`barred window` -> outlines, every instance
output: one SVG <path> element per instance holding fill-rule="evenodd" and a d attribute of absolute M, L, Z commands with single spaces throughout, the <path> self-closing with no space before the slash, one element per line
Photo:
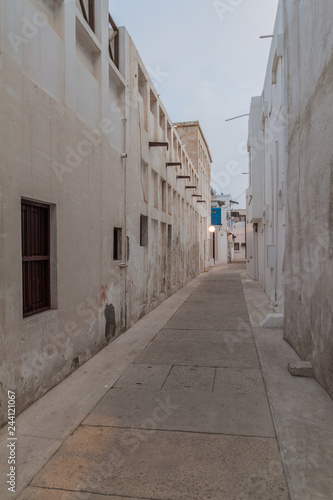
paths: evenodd
<path fill-rule="evenodd" d="M 46 310 L 50 308 L 50 207 L 46 204 L 22 200 L 21 204 L 22 220 L 22 263 L 23 297 L 23 317 L 29 316 Z"/>

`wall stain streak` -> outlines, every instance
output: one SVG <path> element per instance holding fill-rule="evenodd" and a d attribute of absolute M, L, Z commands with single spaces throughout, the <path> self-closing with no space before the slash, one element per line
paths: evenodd
<path fill-rule="evenodd" d="M 113 305 L 111 304 L 106 304 L 104 313 L 106 321 L 105 332 L 105 336 L 107 343 L 109 343 L 111 339 L 115 338 L 116 329 L 115 310 Z"/>

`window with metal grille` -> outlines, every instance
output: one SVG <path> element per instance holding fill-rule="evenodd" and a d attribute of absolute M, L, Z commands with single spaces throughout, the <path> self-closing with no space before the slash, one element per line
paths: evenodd
<path fill-rule="evenodd" d="M 29 316 L 46 310 L 50 308 L 50 209 L 49 205 L 26 200 L 22 200 L 21 204 L 22 220 L 22 268 L 23 290 L 23 317 Z"/>
<path fill-rule="evenodd" d="M 240 250 L 240 246 L 238 242 L 237 244 L 235 241 L 234 245 L 234 249 L 235 251 L 239 251 Z"/>

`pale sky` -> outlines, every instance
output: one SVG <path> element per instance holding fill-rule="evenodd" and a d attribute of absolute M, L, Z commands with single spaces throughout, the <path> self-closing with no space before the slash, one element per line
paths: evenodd
<path fill-rule="evenodd" d="M 260 35 L 272 35 L 278 0 L 109 0 L 110 12 L 117 25 L 126 27 L 134 42 L 158 92 L 173 122 L 199 120 L 213 157 L 212 174 L 212 186 L 218 192 L 229 193 L 240 202 L 239 208 L 245 208 L 245 191 L 248 184 L 248 175 L 241 174 L 248 171 L 248 157 L 246 152 L 248 117 L 225 123 L 226 119 L 249 112 L 251 96 L 261 95 L 264 81 L 271 39 L 260 39 Z"/>

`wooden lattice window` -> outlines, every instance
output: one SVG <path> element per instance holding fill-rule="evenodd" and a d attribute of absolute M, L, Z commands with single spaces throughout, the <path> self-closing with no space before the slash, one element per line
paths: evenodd
<path fill-rule="evenodd" d="M 22 267 L 23 289 L 23 316 L 26 317 L 46 310 L 50 308 L 50 209 L 49 205 L 25 200 L 22 200 L 21 206 L 22 214 Z"/>
<path fill-rule="evenodd" d="M 95 0 L 77 0 L 77 4 L 82 13 L 83 16 L 85 20 L 89 25 L 92 30 L 95 31 Z"/>
<path fill-rule="evenodd" d="M 109 47 L 109 54 L 111 59 L 118 69 L 119 69 L 119 30 L 112 17 L 109 12 L 109 25 L 108 29 Z"/>

